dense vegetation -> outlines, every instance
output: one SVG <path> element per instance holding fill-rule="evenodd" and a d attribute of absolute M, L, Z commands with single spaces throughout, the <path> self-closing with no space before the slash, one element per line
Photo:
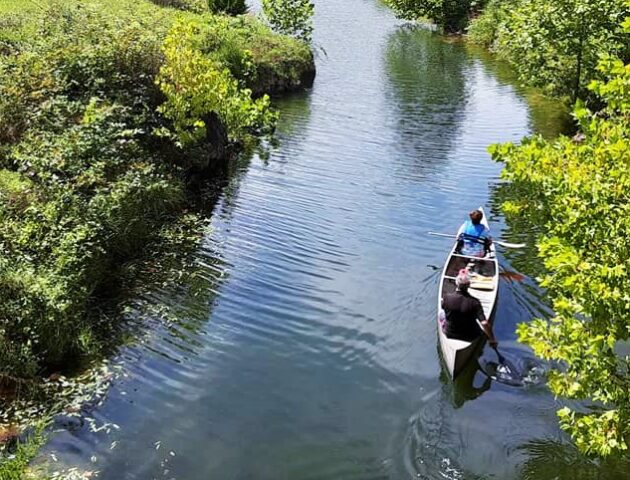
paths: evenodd
<path fill-rule="evenodd" d="M 246 144 L 273 130 L 276 118 L 266 93 L 295 89 L 310 82 L 315 74 L 312 53 L 307 43 L 277 34 L 253 16 L 225 16 L 246 12 L 244 0 L 52 0 L 47 3 L 0 0 L 0 394 L 19 401 L 25 392 L 36 399 L 57 391 L 54 383 L 40 381 L 53 372 L 68 372 L 103 354 L 119 322 L 119 297 L 132 282 L 140 259 L 147 259 L 147 249 L 165 254 L 163 244 L 198 238 L 189 228 L 199 223 L 188 210 L 195 202 L 196 182 L 226 168 L 226 162 Z M 41 441 L 41 435 L 16 449 L 12 458 L 5 454 L 17 430 L 0 423 L 0 477 L 19 478 Z"/>
<path fill-rule="evenodd" d="M 501 2 L 491 0 L 485 8 L 482 15 L 472 21 L 469 29 L 470 39 L 490 48 L 512 64 L 523 83 L 540 88 L 547 94 L 566 98 L 572 103 L 579 98 L 596 101 L 587 88 L 591 80 L 599 77 L 596 68 L 599 58 L 603 54 L 614 55 L 626 60 L 630 59 L 630 46 L 619 26 L 629 11 L 623 0 L 566 0 L 562 1 L 536 0 Z"/>
<path fill-rule="evenodd" d="M 313 68 L 311 51 L 305 43 L 277 35 L 253 17 L 214 16 L 207 12 L 207 3 L 198 1 L 62 0 L 47 6 L 0 4 L 2 28 L 0 38 L 0 299 L 0 385 L 35 378 L 76 364 L 78 360 L 98 353 L 113 324 L 111 302 L 118 294 L 129 264 L 186 208 L 190 177 L 219 168 L 249 138 L 272 130 L 275 118 L 266 95 L 252 98 L 251 86 L 261 95 L 261 86 L 291 88 L 300 85 Z M 231 9 L 239 2 L 223 2 Z"/>

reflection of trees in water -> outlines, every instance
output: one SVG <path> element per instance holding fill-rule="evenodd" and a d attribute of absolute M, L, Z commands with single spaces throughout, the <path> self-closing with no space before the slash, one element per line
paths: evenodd
<path fill-rule="evenodd" d="M 578 452 L 574 445 L 570 443 L 565 443 L 555 440 L 530 441 L 518 449 L 527 457 L 523 464 L 520 476 L 521 480 L 591 480 L 595 479 L 608 480 L 616 480 L 630 477 L 630 458 L 611 458 L 600 460 L 588 458 Z"/>
<path fill-rule="evenodd" d="M 463 119 L 468 96 L 466 73 L 469 58 L 465 49 L 460 45 L 447 42 L 444 38 L 424 28 L 410 25 L 400 27 L 389 37 L 386 50 L 387 83 L 391 92 L 390 99 L 394 104 L 397 116 L 398 148 L 402 153 L 413 157 L 412 162 L 408 167 L 418 169 L 421 173 L 444 161 L 448 155 L 457 136 Z"/>
<path fill-rule="evenodd" d="M 531 129 L 547 138 L 553 138 L 560 134 L 569 132 L 575 127 L 567 107 L 562 101 L 543 95 L 535 89 L 521 86 L 516 74 L 508 62 L 502 60 L 482 47 L 471 44 L 465 43 L 466 49 L 469 55 L 480 63 L 486 73 L 496 79 L 500 85 L 508 85 L 513 87 L 517 94 L 526 100 Z"/>
<path fill-rule="evenodd" d="M 220 287 L 228 277 L 228 266 L 222 257 L 220 231 L 207 233 L 198 249 L 191 252 L 172 252 L 173 258 L 155 278 L 147 278 L 141 293 L 135 301 L 135 315 L 140 316 L 156 313 L 166 321 L 170 336 L 180 340 L 180 347 L 191 348 L 200 343 L 195 336 L 209 319 Z M 235 210 L 242 180 L 248 169 L 252 159 L 257 155 L 265 160 L 271 157 L 284 157 L 293 144 L 300 141 L 300 134 L 305 130 L 310 114 L 310 93 L 300 92 L 278 100 L 274 106 L 280 110 L 281 117 L 278 125 L 277 138 L 273 145 L 264 144 L 242 153 L 211 181 L 206 181 L 201 187 L 195 198 L 191 198 L 191 207 L 209 223 L 213 215 L 221 217 L 216 223 L 218 227 L 229 224 Z"/>
<path fill-rule="evenodd" d="M 525 243 L 527 247 L 519 249 L 501 249 L 501 264 L 504 271 L 514 271 L 527 277 L 514 284 L 511 288 L 518 304 L 526 308 L 527 314 L 521 320 L 528 320 L 535 317 L 546 318 L 551 316 L 552 312 L 544 290 L 538 284 L 535 279 L 544 276 L 545 270 L 542 260 L 539 258 L 536 243 L 538 237 L 543 231 L 542 227 L 544 220 L 542 212 L 534 212 L 534 216 L 528 215 L 511 216 L 505 219 L 505 225 L 502 232 L 502 239 L 509 242 Z M 520 201 L 529 195 L 527 186 L 502 182 L 491 185 L 490 203 L 493 212 L 499 212 L 503 203 L 507 201 Z M 519 318 L 516 312 L 512 312 L 511 318 Z"/>
<path fill-rule="evenodd" d="M 291 141 L 293 135 L 302 138 L 298 134 L 305 130 L 311 113 L 311 95 L 310 91 L 302 91 L 286 95 L 273 101 L 273 105 L 280 113 L 280 118 L 277 127 L 277 134 L 283 140 Z"/>
<path fill-rule="evenodd" d="M 502 249 L 503 256 L 508 259 L 514 268 L 532 278 L 540 276 L 544 271 L 542 263 L 537 257 L 536 239 L 543 232 L 544 218 L 543 212 L 538 212 L 536 216 L 532 217 L 528 215 L 510 216 L 506 218 L 505 227 L 502 233 L 502 239 L 509 242 L 525 243 L 527 247 L 519 249 Z M 508 201 L 522 202 L 524 198 L 529 198 L 532 192 L 524 185 L 520 185 L 513 183 L 502 182 L 491 185 L 491 211 L 500 212 L 504 203 Z"/>

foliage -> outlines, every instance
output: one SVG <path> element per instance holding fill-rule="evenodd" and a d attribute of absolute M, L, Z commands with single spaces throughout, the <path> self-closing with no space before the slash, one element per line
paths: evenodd
<path fill-rule="evenodd" d="M 473 8 L 477 8 L 477 3 L 473 0 L 385 0 L 385 3 L 393 9 L 399 17 L 410 20 L 415 20 L 421 18 L 428 18 L 447 32 L 457 32 L 463 30 L 467 23 L 469 17 L 473 12 Z"/>
<path fill-rule="evenodd" d="M 295 88 L 305 83 L 304 76 L 308 74 L 314 74 L 313 54 L 307 44 L 294 38 L 274 34 L 271 29 L 252 16 L 241 16 L 235 17 L 215 16 L 210 19 L 196 25 L 200 48 L 207 56 L 229 69 L 241 86 L 252 90 L 256 98 L 269 91 Z"/>
<path fill-rule="evenodd" d="M 165 61 L 156 80 L 166 98 L 165 102 L 159 107 L 159 111 L 172 121 L 175 134 L 180 144 L 185 145 L 198 142 L 207 136 L 207 116 L 214 111 L 227 127 L 231 137 L 238 140 L 246 131 L 259 133 L 267 130 L 274 121 L 274 117 L 269 108 L 269 99 L 266 95 L 257 100 L 252 100 L 250 90 L 241 89 L 229 70 L 218 62 L 207 56 L 201 51 L 198 37 L 199 29 L 193 22 L 182 22 L 175 25 L 171 33 L 164 42 Z"/>
<path fill-rule="evenodd" d="M 557 396 L 592 400 L 593 406 L 587 411 L 574 411 L 566 407 L 558 412 L 562 427 L 573 436 L 579 449 L 586 453 L 604 456 L 614 452 L 627 450 L 630 439 L 630 357 L 619 350 L 630 337 L 630 276 L 628 271 L 630 220 L 630 65 L 609 56 L 601 61 L 598 68 L 605 80 L 591 82 L 590 88 L 605 104 L 604 110 L 594 115 L 579 102 L 574 112 L 580 127 L 580 134 L 573 138 L 561 137 L 551 143 L 538 137 L 525 140 L 521 146 L 510 144 L 491 147 L 492 157 L 505 163 L 504 177 L 528 193 L 526 199 L 506 205 L 506 214 L 527 215 L 543 225 L 545 233 L 538 243 L 539 253 L 548 272 L 542 281 L 552 300 L 556 316 L 549 322 L 538 320 L 518 326 L 519 339 L 530 345 L 539 356 L 559 363 L 550 376 L 549 386 Z M 625 21 L 626 31 L 630 31 L 630 21 Z"/>
<path fill-rule="evenodd" d="M 248 9 L 247 5 L 245 0 L 208 0 L 208 4 L 209 10 L 213 13 L 224 13 L 230 15 L 241 15 L 246 13 Z"/>
<path fill-rule="evenodd" d="M 0 479 L 5 480 L 22 480 L 29 463 L 35 456 L 45 442 L 44 430 L 48 421 L 39 421 L 31 435 L 24 441 L 19 441 L 14 448 L 15 451 L 10 455 L 6 455 L 4 452 L 0 453 Z"/>
<path fill-rule="evenodd" d="M 207 10 L 206 0 L 151 0 L 154 4 L 164 7 L 169 7 L 181 10 L 189 11 L 197 13 L 202 13 Z"/>
<path fill-rule="evenodd" d="M 490 0 L 485 6 L 481 14 L 475 18 L 473 18 L 467 28 L 468 39 L 475 44 L 481 45 L 487 48 L 494 49 L 500 27 L 505 23 L 509 21 L 509 8 L 513 6 L 513 2 L 504 2 L 497 0 Z"/>
<path fill-rule="evenodd" d="M 264 15 L 267 20 L 274 30 L 280 34 L 292 36 L 307 43 L 311 43 L 313 27 L 312 20 L 314 12 L 314 6 L 311 0 L 262 0 L 262 4 Z"/>
<path fill-rule="evenodd" d="M 618 26 L 630 10 L 621 0 L 513 0 L 507 3 L 490 2 L 482 15 L 473 21 L 469 30 L 473 41 L 491 46 L 514 66 L 520 78 L 524 83 L 544 89 L 546 93 L 557 96 L 568 96 L 573 103 L 576 99 L 589 97 L 587 86 L 591 80 L 596 79 L 596 66 L 600 55 L 604 53 L 629 58 L 630 52 L 628 44 Z"/>

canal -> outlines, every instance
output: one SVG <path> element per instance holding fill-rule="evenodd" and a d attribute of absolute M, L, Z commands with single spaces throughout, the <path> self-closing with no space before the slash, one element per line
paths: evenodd
<path fill-rule="evenodd" d="M 499 211 L 501 166 L 492 162 L 485 148 L 493 142 L 516 141 L 537 129 L 549 135 L 555 112 L 544 105 L 531 105 L 499 64 L 488 56 L 422 28 L 403 24 L 375 0 L 320 0 L 316 2 L 315 34 L 318 74 L 313 90 L 276 101 L 281 114 L 277 144 L 264 155 L 240 159 L 220 193 L 209 221 L 209 229 L 188 276 L 178 285 L 152 289 L 135 300 L 132 315 L 151 317 L 151 312 L 169 308 L 171 321 L 145 321 L 146 329 L 116 357 L 126 373 L 113 384 L 105 400 L 91 412 L 98 428 L 73 422 L 54 434 L 43 453 L 54 454 L 60 464 L 100 471 L 99 479 L 279 480 L 531 478 L 559 478 L 574 452 L 558 428 L 555 412 L 559 405 L 541 381 L 518 388 L 494 382 L 475 369 L 454 386 L 441 371 L 435 321 L 439 270 L 451 245 L 448 239 L 427 236 L 427 231 L 454 232 L 472 208 L 486 205 L 493 231 L 507 240 L 519 239 L 519 232 L 507 230 Z M 541 368 L 528 349 L 516 342 L 516 324 L 549 313 L 533 280 L 513 274 L 502 277 L 495 326 L 502 352 L 524 369 Z M 507 273 L 526 263 L 528 253 L 501 252 L 501 264 Z M 488 348 L 481 359 L 496 359 Z"/>

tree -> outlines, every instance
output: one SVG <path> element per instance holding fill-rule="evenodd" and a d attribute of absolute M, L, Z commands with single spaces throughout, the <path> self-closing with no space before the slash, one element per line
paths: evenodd
<path fill-rule="evenodd" d="M 607 53 L 627 60 L 629 52 L 627 41 L 618 26 L 628 13 L 628 6 L 618 0 L 519 0 L 512 5 L 508 5 L 501 16 L 501 24 L 496 31 L 496 47 L 499 53 L 514 65 L 521 79 L 525 83 L 541 88 L 553 95 L 568 96 L 573 104 L 578 99 L 588 96 L 587 86 L 594 77 L 600 54 Z"/>
<path fill-rule="evenodd" d="M 313 29 L 312 20 L 314 12 L 314 4 L 309 0 L 262 0 L 263 14 L 275 32 L 291 36 L 310 44 Z"/>
<path fill-rule="evenodd" d="M 400 18 L 411 20 L 415 20 L 423 17 L 429 19 L 449 33 L 462 31 L 468 23 L 468 19 L 473 5 L 473 0 L 385 0 L 386 4 L 390 6 Z"/>
<path fill-rule="evenodd" d="M 630 195 L 630 65 L 617 58 L 605 55 L 597 69 L 606 80 L 590 82 L 589 89 L 600 98 L 606 108 L 595 115 L 578 102 L 574 112 L 582 133 L 573 138 L 561 137 L 551 143 L 539 137 L 527 139 L 519 146 L 507 144 L 490 147 L 493 158 L 505 162 L 504 177 L 529 193 L 522 201 L 509 202 L 504 206 L 507 216 L 526 215 L 543 224 L 544 234 L 538 243 L 539 254 L 548 272 L 541 282 L 553 302 L 555 317 L 550 321 L 538 320 L 518 326 L 519 339 L 532 347 L 536 354 L 555 363 L 549 378 L 549 386 L 556 395 L 573 399 L 583 399 L 589 402 L 579 411 L 564 406 L 558 413 L 562 427 L 573 436 L 579 449 L 588 454 L 602 455 L 627 450 L 630 439 L 630 355 L 620 353 L 620 344 L 630 338 Z M 630 30 L 630 19 L 624 22 L 626 37 Z"/>

